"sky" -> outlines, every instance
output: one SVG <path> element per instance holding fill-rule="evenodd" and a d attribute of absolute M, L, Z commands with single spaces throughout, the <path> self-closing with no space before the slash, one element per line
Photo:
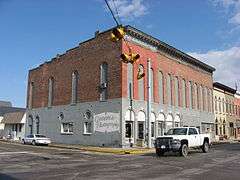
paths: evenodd
<path fill-rule="evenodd" d="M 65 51 L 94 36 L 94 32 L 98 30 L 103 31 L 116 25 L 106 7 L 104 0 L 91 0 L 85 1 L 81 0 L 0 0 L 0 100 L 7 100 L 12 102 L 14 106 L 25 107 L 26 101 L 27 84 L 28 70 L 33 68 L 54 57 L 58 54 L 64 53 Z M 126 25 L 128 24 L 141 30 L 195 57 L 208 64 L 213 66 L 217 69 L 214 73 L 214 80 L 225 84 L 235 89 L 235 83 L 240 87 L 240 0 L 167 0 L 114 0 L 117 8 L 118 14 L 122 24 Z M 113 0 L 108 0 L 115 11 L 115 9 L 112 3 Z"/>

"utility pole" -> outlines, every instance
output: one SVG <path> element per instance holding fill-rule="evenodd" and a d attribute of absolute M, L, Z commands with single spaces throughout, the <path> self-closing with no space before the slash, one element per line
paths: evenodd
<path fill-rule="evenodd" d="M 147 142 L 148 148 L 151 148 L 152 143 L 151 142 L 151 87 L 152 89 L 151 84 L 151 64 L 150 60 L 152 59 L 148 58 L 147 61 L 147 128 L 146 126 L 147 132 Z"/>

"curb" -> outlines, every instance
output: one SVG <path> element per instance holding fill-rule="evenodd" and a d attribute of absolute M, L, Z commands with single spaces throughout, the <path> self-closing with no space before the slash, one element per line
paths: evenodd
<path fill-rule="evenodd" d="M 97 147 L 79 147 L 72 145 L 67 145 L 63 144 L 63 145 L 56 144 L 52 143 L 54 144 L 49 144 L 49 146 L 47 147 L 52 148 L 67 149 L 78 150 L 92 152 L 100 153 L 113 154 L 121 155 L 130 154 L 134 155 L 135 154 L 142 154 L 153 153 L 155 152 L 154 149 L 123 149 L 119 148 L 119 149 Z M 11 144 L 16 144 L 21 145 L 21 143 L 17 141 L 13 141 L 5 140 L 0 139 L 0 142 Z"/>
<path fill-rule="evenodd" d="M 153 153 L 154 151 L 154 149 L 126 149 L 128 150 L 124 149 L 119 149 L 121 148 L 117 149 L 106 148 L 96 147 L 80 147 L 70 146 L 58 145 L 52 144 L 48 146 L 52 147 L 66 149 L 72 149 L 85 151 L 101 153 L 116 154 L 120 155 L 129 154 L 140 154 Z"/>

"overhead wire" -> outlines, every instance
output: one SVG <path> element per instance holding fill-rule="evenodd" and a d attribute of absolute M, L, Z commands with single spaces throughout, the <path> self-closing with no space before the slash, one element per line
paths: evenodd
<path fill-rule="evenodd" d="M 107 6 L 110 11 L 113 18 L 117 25 L 118 26 L 120 26 L 121 22 L 117 8 L 115 1 L 116 0 L 112 0 L 113 5 L 115 9 L 117 15 L 117 19 L 115 16 L 113 11 L 108 2 L 108 0 L 105 0 L 105 2 Z M 129 44 L 128 43 L 128 42 L 124 36 L 123 39 L 127 47 L 130 54 L 132 53 L 132 50 Z"/>

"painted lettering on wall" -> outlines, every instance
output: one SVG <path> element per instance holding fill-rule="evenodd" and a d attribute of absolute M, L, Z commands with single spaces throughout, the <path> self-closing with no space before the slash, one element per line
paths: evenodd
<path fill-rule="evenodd" d="M 108 113 L 103 113 L 95 115 L 94 118 L 94 130 L 98 132 L 109 132 L 120 131 L 120 118 L 118 113 L 114 113 L 106 112 Z"/>

